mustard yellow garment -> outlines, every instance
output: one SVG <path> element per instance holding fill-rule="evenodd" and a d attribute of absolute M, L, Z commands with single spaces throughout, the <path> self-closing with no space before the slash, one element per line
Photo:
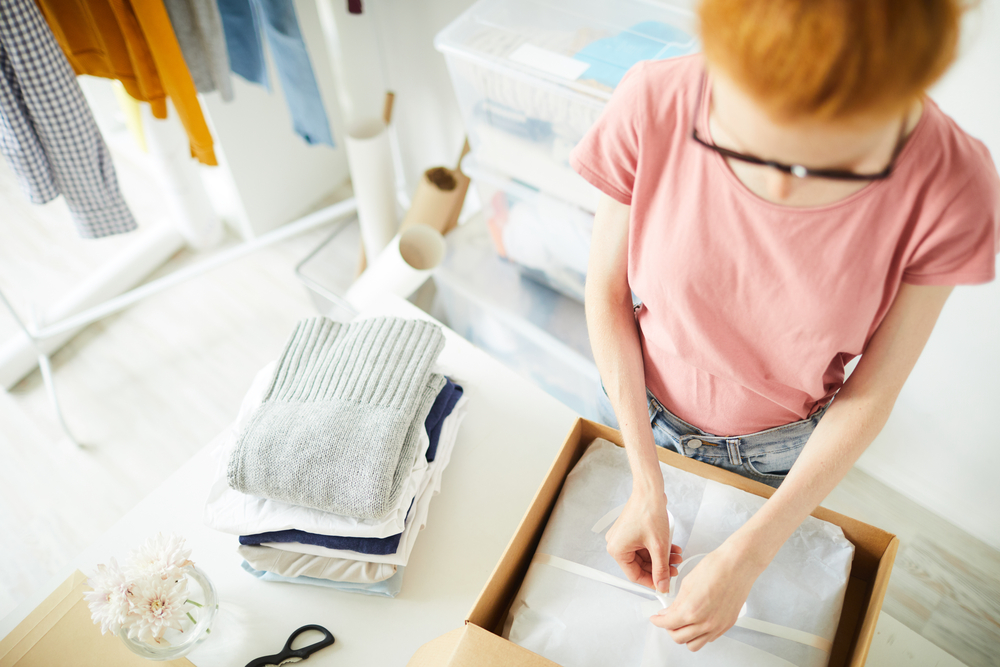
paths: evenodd
<path fill-rule="evenodd" d="M 166 98 L 170 98 L 187 132 L 192 155 L 205 165 L 217 165 L 212 138 L 202 112 L 195 87 L 163 4 L 161 0 L 36 0 L 57 40 L 77 74 L 86 74 L 120 81 L 131 96 L 140 101 L 149 102 L 154 117 L 165 118 L 167 113 Z"/>

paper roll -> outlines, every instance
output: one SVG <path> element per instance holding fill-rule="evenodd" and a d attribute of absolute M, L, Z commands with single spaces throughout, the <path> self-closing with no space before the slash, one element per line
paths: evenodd
<path fill-rule="evenodd" d="M 379 293 L 391 293 L 406 299 L 415 292 L 441 263 L 445 253 L 445 240 L 439 232 L 424 225 L 414 225 L 395 236 L 377 258 L 351 287 L 346 294 L 347 300 L 356 308 L 363 307 L 367 300 Z"/>
<path fill-rule="evenodd" d="M 345 141 L 365 254 L 369 260 L 379 256 L 393 238 L 399 227 L 396 212 L 395 178 L 388 134 L 385 123 L 381 119 L 371 118 L 360 121 L 352 126 Z"/>
<path fill-rule="evenodd" d="M 443 167 L 435 167 L 425 171 L 414 195 L 411 206 L 403 220 L 400 228 L 405 229 L 415 224 L 423 224 L 445 234 L 455 226 L 468 188 L 469 179 L 460 170 L 453 170 Z"/>

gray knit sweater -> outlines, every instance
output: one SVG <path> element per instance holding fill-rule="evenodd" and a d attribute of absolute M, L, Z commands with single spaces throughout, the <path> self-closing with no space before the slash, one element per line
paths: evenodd
<path fill-rule="evenodd" d="M 301 321 L 293 332 L 280 359 L 268 391 L 241 434 L 228 465 L 229 486 L 243 493 L 364 519 L 381 519 L 395 506 L 417 454 L 421 430 L 436 396 L 446 384 L 443 376 L 429 372 L 445 341 L 439 327 L 429 322 L 382 317 L 344 325 L 321 317 Z"/>

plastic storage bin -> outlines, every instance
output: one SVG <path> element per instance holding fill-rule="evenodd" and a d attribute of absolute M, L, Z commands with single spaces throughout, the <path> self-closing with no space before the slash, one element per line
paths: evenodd
<path fill-rule="evenodd" d="M 532 0 L 480 0 L 436 36 L 435 47 L 445 55 L 474 154 L 481 165 L 517 179 L 551 195 L 594 212 L 599 192 L 569 168 L 568 155 L 598 117 L 625 72 L 637 61 L 681 56 L 697 50 L 691 11 L 652 0 L 559 0 L 551 3 Z"/>
<path fill-rule="evenodd" d="M 462 168 L 473 180 L 482 201 L 490 235 L 498 253 L 520 267 L 523 273 L 582 303 L 594 214 L 503 176 L 481 168 L 470 154 L 463 161 Z"/>
<path fill-rule="evenodd" d="M 600 380 L 590 349 L 583 304 L 556 292 L 522 275 L 514 265 L 497 256 L 484 220 L 478 216 L 447 235 L 448 251 L 442 266 L 433 274 L 436 291 L 435 304 L 432 312 L 458 333 L 522 376 L 534 382 L 548 393 L 584 416 L 597 419 L 596 401 Z"/>

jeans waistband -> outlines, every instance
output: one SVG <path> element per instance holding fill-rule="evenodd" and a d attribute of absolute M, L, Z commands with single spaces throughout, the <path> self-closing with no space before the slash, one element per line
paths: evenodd
<path fill-rule="evenodd" d="M 705 432 L 670 412 L 647 390 L 648 409 L 651 423 L 662 426 L 674 442 L 678 452 L 689 457 L 697 453 L 699 458 L 727 458 L 737 465 L 741 459 L 765 455 L 802 447 L 808 439 L 833 399 L 811 416 L 803 420 L 745 435 L 719 436 Z"/>

